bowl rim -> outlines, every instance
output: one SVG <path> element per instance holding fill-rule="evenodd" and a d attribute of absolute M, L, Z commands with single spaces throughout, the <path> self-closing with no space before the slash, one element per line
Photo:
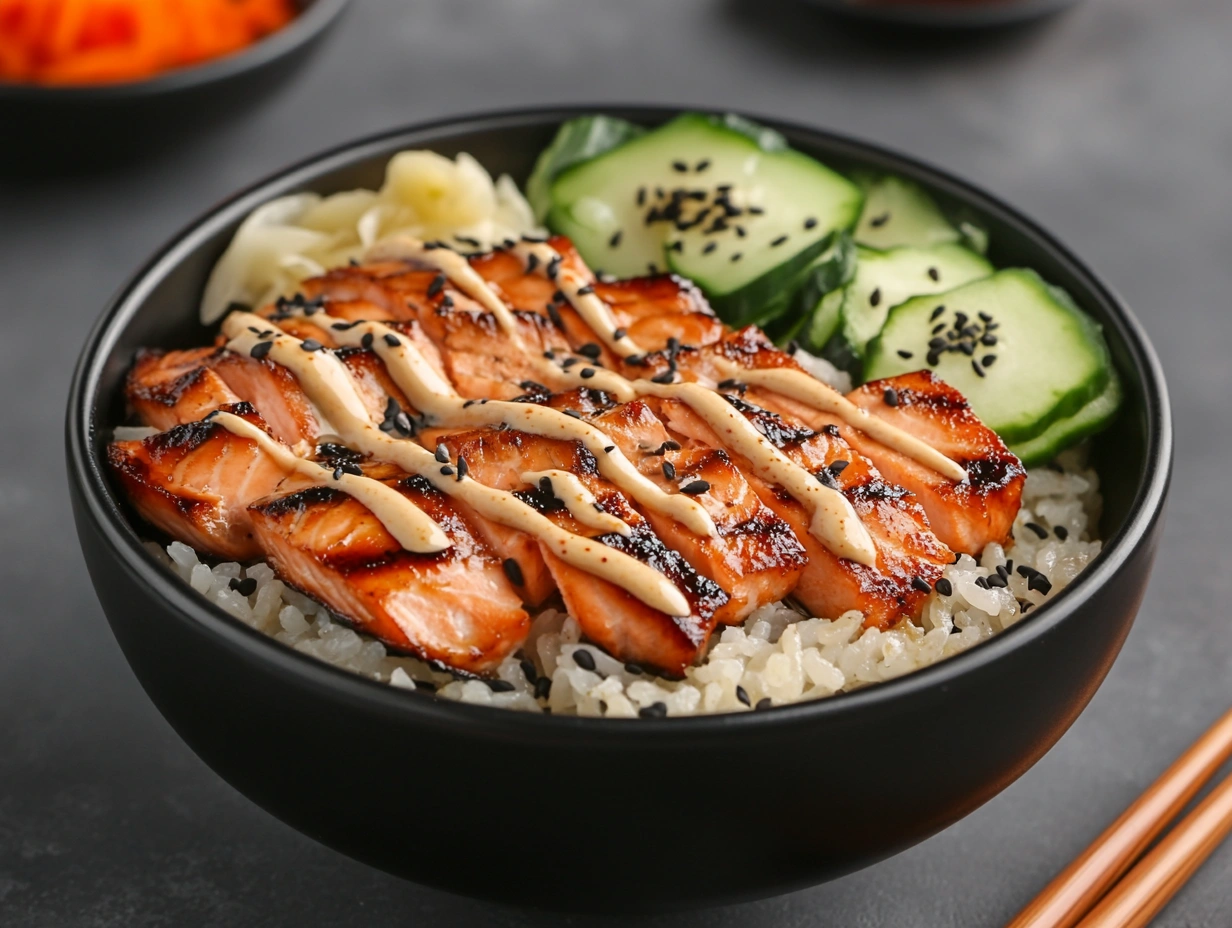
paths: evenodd
<path fill-rule="evenodd" d="M 351 0 L 312 0 L 311 4 L 284 27 L 237 51 L 197 63 L 171 69 L 143 79 L 95 84 L 48 85 L 0 80 L 0 105 L 7 102 L 82 103 L 120 103 L 148 99 L 225 81 L 262 68 L 310 43 L 330 27 L 348 5 Z"/>
<path fill-rule="evenodd" d="M 549 125 L 584 114 L 602 112 L 657 123 L 686 110 L 718 112 L 704 107 L 626 105 L 608 103 L 507 109 L 441 118 L 368 135 L 299 161 L 244 188 L 192 221 L 164 244 L 119 290 L 96 320 L 80 353 L 71 382 L 65 426 L 68 476 L 101 537 L 115 549 L 125 570 L 173 613 L 243 657 L 263 664 L 266 670 L 330 692 L 335 699 L 407 721 L 486 737 L 549 740 L 563 734 L 582 739 L 701 738 L 730 731 L 769 731 L 804 724 L 824 724 L 947 685 L 1041 639 L 1079 612 L 1084 602 L 1126 562 L 1160 518 L 1172 469 L 1174 428 L 1162 366 L 1141 325 L 1118 295 L 1056 238 L 1021 212 L 981 189 L 919 159 L 838 133 L 756 113 L 747 117 L 786 133 L 808 136 L 839 156 L 875 163 L 923 181 L 983 215 L 995 214 L 1034 238 L 1086 285 L 1108 311 L 1143 385 L 1147 444 L 1144 469 L 1123 525 L 1106 541 L 1098 557 L 1058 598 L 1004 632 L 964 652 L 889 681 L 826 698 L 778 706 L 764 711 L 631 720 L 549 715 L 428 697 L 369 679 L 307 656 L 249 627 L 202 597 L 154 558 L 124 514 L 94 451 L 93 410 L 107 354 L 155 284 L 218 230 L 232 224 L 268 199 L 288 193 L 324 174 L 403 146 L 425 146 L 464 133 Z"/>

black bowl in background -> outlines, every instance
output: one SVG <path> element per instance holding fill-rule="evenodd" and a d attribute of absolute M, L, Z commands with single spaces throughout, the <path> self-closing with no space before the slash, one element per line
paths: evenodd
<path fill-rule="evenodd" d="M 929 669 L 848 695 L 756 713 L 629 722 L 533 715 L 454 703 L 381 685 L 316 662 L 238 623 L 202 598 L 150 556 L 100 462 L 109 431 L 123 416 L 121 382 L 138 346 L 205 344 L 195 309 L 207 273 L 245 214 L 272 197 L 304 189 L 325 193 L 379 183 L 387 156 L 408 146 L 470 152 L 494 172 L 506 171 L 522 181 L 561 119 L 599 109 L 649 124 L 671 117 L 665 108 L 603 108 L 529 111 L 459 119 L 381 135 L 300 164 L 240 194 L 187 229 L 142 269 L 106 310 L 85 345 L 68 399 L 67 452 L 74 514 L 88 568 L 115 635 L 140 682 L 176 731 L 222 777 L 279 819 L 345 854 L 404 877 L 469 895 L 555 908 L 601 910 L 683 907 L 754 898 L 818 883 L 900 851 L 958 820 L 1011 784 L 1057 741 L 1092 697 L 1122 646 L 1143 595 L 1160 531 L 1173 454 L 1171 421 L 1162 371 L 1139 325 L 1107 287 L 1050 235 L 998 200 L 919 162 L 825 132 L 765 119 L 799 148 L 835 165 L 890 170 L 918 180 L 949 205 L 976 214 L 990 229 L 996 263 L 1032 265 L 1103 323 L 1126 388 L 1125 411 L 1095 445 L 1106 498 L 1103 554 L 1064 594 L 999 637 Z"/>
<path fill-rule="evenodd" d="M 1057 13 L 1076 4 L 1077 0 L 947 0 L 807 0 L 819 8 L 839 14 L 897 26 L 958 30 L 1004 27 L 1037 19 Z"/>
<path fill-rule="evenodd" d="M 301 13 L 286 27 L 236 53 L 138 81 L 82 86 L 49 86 L 0 82 L 0 121 L 6 140 L 0 147 L 0 169 L 8 173 L 84 172 L 134 155 L 154 153 L 175 142 L 186 130 L 206 128 L 238 109 L 252 104 L 293 73 L 345 8 L 349 0 L 300 0 Z"/>

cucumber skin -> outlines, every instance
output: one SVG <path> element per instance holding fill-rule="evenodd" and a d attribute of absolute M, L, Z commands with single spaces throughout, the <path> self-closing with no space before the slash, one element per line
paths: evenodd
<path fill-rule="evenodd" d="M 525 187 L 527 199 L 532 207 L 537 221 L 543 222 L 552 206 L 551 190 L 553 182 L 569 168 L 604 154 L 646 133 L 645 128 L 622 119 L 601 115 L 591 115 L 568 120 L 560 126 L 551 143 L 540 154 Z"/>
<path fill-rule="evenodd" d="M 1034 438 L 1008 446 L 1027 468 L 1042 465 L 1054 459 L 1061 451 L 1106 428 L 1119 412 L 1123 396 L 1123 389 L 1118 375 L 1113 369 L 1105 391 L 1072 416 L 1055 422 Z"/>
<path fill-rule="evenodd" d="M 808 350 L 812 328 L 826 296 L 846 285 L 855 273 L 856 246 L 848 231 L 835 233 L 834 240 L 807 271 L 801 284 L 794 294 L 790 295 L 780 314 L 771 317 L 767 332 L 780 346 L 794 339 L 803 342 Z"/>
<path fill-rule="evenodd" d="M 925 241 L 918 241 L 907 238 L 886 240 L 879 237 L 868 241 L 856 240 L 859 244 L 879 250 L 901 246 L 922 247 L 945 243 L 959 244 L 981 255 L 987 252 L 989 237 L 988 232 L 965 210 L 951 210 L 943 207 L 918 183 L 896 175 L 856 170 L 850 176 L 866 193 L 889 179 L 902 185 L 908 193 L 917 197 L 925 203 L 927 208 L 936 213 L 939 221 L 949 227 L 943 237 Z"/>
<path fill-rule="evenodd" d="M 1012 273 L 1023 276 L 1066 309 L 1079 325 L 1092 350 L 1099 355 L 1099 375 L 1072 390 L 1058 401 L 1047 414 L 1021 430 L 1002 429 L 997 432 L 1007 444 L 1021 446 L 1043 434 L 1053 423 L 1072 417 L 1107 388 L 1110 378 L 1115 375 L 1109 350 L 1102 334 L 1102 327 L 1079 307 L 1064 289 L 1048 284 L 1035 270 L 1024 268 L 1011 268 L 997 271 L 993 276 Z M 882 338 L 889 325 L 888 321 L 880 334 L 870 342 L 861 379 L 882 355 Z M 943 293 L 914 298 L 900 305 L 892 313 L 920 299 L 941 298 Z M 894 375 L 899 371 L 877 371 L 871 380 Z M 982 281 L 975 281 L 963 287 L 977 285 Z"/>

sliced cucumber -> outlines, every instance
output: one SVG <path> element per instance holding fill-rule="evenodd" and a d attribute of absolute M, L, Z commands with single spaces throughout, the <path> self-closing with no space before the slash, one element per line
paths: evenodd
<path fill-rule="evenodd" d="M 645 128 L 621 119 L 600 115 L 578 117 L 562 124 L 551 143 L 539 156 L 525 189 L 527 198 L 540 222 L 544 221 L 551 207 L 551 184 L 568 168 L 601 155 L 645 133 Z"/>
<path fill-rule="evenodd" d="M 928 367 L 967 397 L 976 413 L 1009 444 L 1020 443 L 1041 435 L 1052 423 L 1073 415 L 1104 390 L 1112 374 L 1109 353 L 1098 324 L 1080 310 L 1063 290 L 1049 286 L 1034 271 L 1009 268 L 942 294 L 913 298 L 893 309 L 880 335 L 869 344 L 863 372 L 869 381 Z"/>
<path fill-rule="evenodd" d="M 852 280 L 856 269 L 856 247 L 850 235 L 844 232 L 810 267 L 787 312 L 770 334 L 781 344 L 793 339 L 801 341 L 808 347 L 813 345 L 814 333 L 828 328 L 821 343 L 828 339 L 837 323 L 837 310 L 833 311 L 834 322 L 821 317 L 830 312 L 826 300 L 837 294 L 840 300 L 843 288 Z"/>
<path fill-rule="evenodd" d="M 803 330 L 803 342 L 809 351 L 815 353 L 822 352 L 839 331 L 841 324 L 841 310 L 845 295 L 845 287 L 828 293 L 816 303 L 807 328 Z"/>
<path fill-rule="evenodd" d="M 1010 446 L 1010 450 L 1029 468 L 1052 461 L 1064 449 L 1101 430 L 1112 420 L 1120 406 L 1122 398 L 1122 387 L 1119 379 L 1113 371 L 1102 393 L 1084 406 L 1074 415 L 1054 422 L 1036 437 Z"/>
<path fill-rule="evenodd" d="M 548 225 L 571 238 L 589 264 L 623 277 L 667 267 L 695 281 L 706 293 L 718 313 L 734 326 L 767 319 L 767 310 L 785 311 L 791 301 L 783 299 L 800 289 L 814 264 L 857 220 L 863 196 L 855 185 L 814 160 L 787 147 L 781 136 L 737 118 L 685 114 L 604 154 L 567 168 L 552 181 Z"/>
<path fill-rule="evenodd" d="M 948 243 L 925 248 L 905 246 L 883 251 L 859 248 L 855 278 L 846 288 L 841 307 L 841 333 L 854 356 L 863 358 L 869 342 L 880 333 L 891 308 L 914 296 L 940 293 L 991 274 L 994 269 L 983 257 L 957 244 Z"/>
<path fill-rule="evenodd" d="M 865 191 L 865 205 L 857 226 L 855 235 L 857 243 L 871 248 L 886 249 L 904 246 L 926 247 L 948 243 L 960 243 L 982 254 L 987 249 L 987 233 L 973 223 L 965 221 L 952 222 L 927 192 L 917 184 L 893 175 L 882 176 L 859 174 L 855 178 Z"/>

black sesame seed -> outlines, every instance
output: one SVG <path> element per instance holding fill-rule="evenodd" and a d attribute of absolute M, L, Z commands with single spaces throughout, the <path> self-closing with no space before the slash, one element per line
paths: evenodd
<path fill-rule="evenodd" d="M 300 344 L 301 349 L 307 352 L 314 352 L 322 349 L 323 345 L 318 341 L 314 339 L 305 339 Z"/>
<path fill-rule="evenodd" d="M 1017 565 L 1015 572 L 1021 576 L 1029 580 L 1032 577 L 1038 574 L 1038 571 L 1027 565 Z"/>
<path fill-rule="evenodd" d="M 935 367 L 940 361 L 939 354 L 935 352 L 929 352 L 926 357 L 927 364 L 931 367 Z"/>
<path fill-rule="evenodd" d="M 703 248 L 701 253 L 704 255 L 712 253 L 717 249 L 717 243 L 712 241 L 706 244 Z"/>
<path fill-rule="evenodd" d="M 765 212 L 765 208 L 758 206 L 751 206 L 747 208 L 747 212 L 751 215 L 763 215 Z"/>
<path fill-rule="evenodd" d="M 249 577 L 244 579 L 232 578 L 229 582 L 229 588 L 237 592 L 246 597 L 250 596 L 256 591 L 257 585 L 257 579 Z"/>
<path fill-rule="evenodd" d="M 643 668 L 639 665 L 633 662 L 629 662 L 624 665 L 625 671 L 635 676 L 644 674 Z"/>
<path fill-rule="evenodd" d="M 674 480 L 676 476 L 676 470 L 674 464 L 665 461 L 662 465 L 662 471 L 666 479 L 670 480 Z"/>
<path fill-rule="evenodd" d="M 804 220 L 803 226 L 805 230 L 810 230 L 816 227 L 818 222 L 816 218 L 810 217 Z"/>
<path fill-rule="evenodd" d="M 535 681 L 534 688 L 534 694 L 537 699 L 546 699 L 550 694 L 552 683 L 551 677 L 545 676 L 541 676 Z"/>
<path fill-rule="evenodd" d="M 974 356 L 974 345 L 969 342 L 964 342 L 956 346 L 961 352 L 969 357 Z"/>
<path fill-rule="evenodd" d="M 444 445 L 438 445 L 434 455 L 436 460 L 441 463 L 447 463 L 449 460 L 448 453 Z"/>
<path fill-rule="evenodd" d="M 984 577 L 980 576 L 975 579 L 975 584 L 979 587 L 985 589 L 989 589 L 988 581 Z"/>
<path fill-rule="evenodd" d="M 777 247 L 783 244 L 788 240 L 788 236 L 784 234 L 777 237 L 770 242 L 770 247 Z"/>
<path fill-rule="evenodd" d="M 930 316 L 930 322 L 935 320 L 944 312 L 945 308 L 944 304 L 935 307 Z"/>
<path fill-rule="evenodd" d="M 639 710 L 639 716 L 642 718 L 661 718 L 666 717 L 668 709 L 665 703 L 661 702 L 656 702 Z"/>
<path fill-rule="evenodd" d="M 932 329 L 930 334 L 934 335 L 934 336 L 943 331 L 946 327 L 945 323 L 937 323 Z M 944 340 L 939 340 L 943 346 L 945 344 Z"/>
<path fill-rule="evenodd" d="M 587 284 L 577 289 L 576 294 L 580 296 L 590 295 L 594 293 L 594 288 L 592 284 Z"/>
<path fill-rule="evenodd" d="M 986 376 L 984 369 L 981 366 L 978 360 L 973 359 L 971 363 L 972 367 L 974 371 L 978 376 L 982 378 Z"/>
<path fill-rule="evenodd" d="M 610 238 L 608 244 L 610 248 L 615 249 L 620 245 L 622 238 L 622 231 L 618 230 Z"/>
<path fill-rule="evenodd" d="M 523 390 L 536 393 L 549 393 L 547 387 L 535 381 L 529 379 L 520 382 L 519 387 Z"/>
<path fill-rule="evenodd" d="M 332 475 L 332 479 L 336 481 L 340 480 L 342 475 L 344 474 L 344 470 L 340 465 L 333 470 Z"/>
<path fill-rule="evenodd" d="M 1025 527 L 1037 535 L 1041 539 L 1047 538 L 1049 532 L 1044 527 L 1035 522 L 1025 522 Z"/>
<path fill-rule="evenodd" d="M 881 292 L 879 288 L 875 288 L 871 293 L 869 297 L 869 305 L 875 307 L 881 303 Z"/>
<path fill-rule="evenodd" d="M 537 253 L 531 252 L 527 258 L 526 267 L 526 271 L 528 274 L 534 272 L 539 267 L 539 258 Z"/>
<path fill-rule="evenodd" d="M 978 316 L 984 323 L 990 323 L 994 320 L 992 316 L 986 312 L 979 312 Z"/>
<path fill-rule="evenodd" d="M 762 711 L 771 708 L 773 705 L 773 701 L 771 697 L 764 697 L 758 701 L 754 708 L 757 711 Z"/>
<path fill-rule="evenodd" d="M 746 690 L 741 685 L 737 685 L 735 689 L 735 696 L 740 703 L 746 706 L 751 706 L 751 701 Z"/>
<path fill-rule="evenodd" d="M 593 368 L 587 367 L 582 369 L 579 373 L 580 373 L 581 378 L 586 379 L 592 378 L 595 374 L 595 369 Z"/>
<path fill-rule="evenodd" d="M 738 225 L 734 227 L 737 236 L 741 238 L 745 237 L 747 233 L 745 229 L 741 226 Z"/>
<path fill-rule="evenodd" d="M 999 574 L 992 574 L 986 578 L 987 585 L 991 588 L 1005 588 L 1008 584 L 1007 578 L 1002 576 Z"/>
<path fill-rule="evenodd" d="M 932 588 L 928 582 L 921 577 L 917 576 L 914 576 L 911 581 L 911 586 L 920 592 L 927 593 L 931 592 Z"/>
<path fill-rule="evenodd" d="M 636 204 L 640 207 L 645 204 L 646 196 L 646 188 L 643 186 L 638 189 L 636 196 Z"/>
<path fill-rule="evenodd" d="M 594 671 L 596 666 L 593 654 L 588 649 L 580 648 L 572 652 L 572 656 L 575 663 L 584 670 Z"/>
<path fill-rule="evenodd" d="M 850 462 L 843 460 L 836 460 L 829 465 L 828 469 L 830 473 L 836 476 L 841 474 L 849 465 Z"/>
<path fill-rule="evenodd" d="M 702 172 L 706 170 L 710 167 L 711 163 L 710 159 L 703 159 L 696 163 L 694 170 L 697 172 Z"/>
<path fill-rule="evenodd" d="M 387 346 L 392 347 L 397 347 L 401 345 L 400 339 L 395 335 L 391 333 L 387 333 L 382 337 Z"/>
<path fill-rule="evenodd" d="M 627 330 L 624 328 L 617 328 L 613 330 L 612 335 L 613 340 L 618 341 L 624 339 L 627 334 Z"/>
<path fill-rule="evenodd" d="M 513 691 L 515 688 L 514 684 L 508 681 L 499 679 L 486 680 L 491 691 L 496 693 L 509 692 Z"/>
<path fill-rule="evenodd" d="M 583 418 L 582 414 L 578 410 L 572 409 L 566 409 L 562 411 L 566 415 L 579 420 Z"/>
<path fill-rule="evenodd" d="M 983 334 L 980 339 L 981 344 L 990 347 L 995 346 L 998 340 L 996 335 L 988 334 Z"/>
<path fill-rule="evenodd" d="M 551 280 L 555 280 L 562 260 L 561 256 L 558 255 L 549 260 L 546 266 L 545 271 L 546 276 Z"/>
<path fill-rule="evenodd" d="M 519 587 L 524 585 L 524 576 L 519 564 L 514 558 L 506 558 L 501 565 L 508 580 L 514 585 Z"/>
<path fill-rule="evenodd" d="M 1043 574 L 1037 573 L 1028 580 L 1028 589 L 1036 591 L 1046 596 L 1051 590 L 1052 584 Z"/>
<path fill-rule="evenodd" d="M 935 282 L 939 281 L 940 275 L 939 270 L 935 267 L 931 267 L 927 269 L 927 274 L 930 279 Z"/>
<path fill-rule="evenodd" d="M 687 172 L 689 169 L 687 164 L 683 161 L 678 160 L 672 162 L 672 167 L 676 172 L 683 173 Z"/>
<path fill-rule="evenodd" d="M 600 358 L 602 349 L 597 343 L 589 342 L 578 347 L 577 353 L 593 360 Z"/>
<path fill-rule="evenodd" d="M 659 384 L 669 384 L 673 382 L 675 378 L 675 373 L 671 370 L 667 370 L 651 378 L 651 382 Z"/>
<path fill-rule="evenodd" d="M 892 387 L 888 387 L 883 392 L 883 399 L 887 406 L 896 407 L 899 405 L 899 396 L 896 390 Z"/>
<path fill-rule="evenodd" d="M 609 454 L 615 449 L 615 445 L 610 445 L 603 448 L 604 452 Z"/>
<path fill-rule="evenodd" d="M 443 465 L 439 470 L 442 475 L 447 476 L 452 476 L 456 473 L 453 467 L 448 465 Z"/>
<path fill-rule="evenodd" d="M 1053 527 L 1053 532 L 1059 540 L 1063 541 L 1067 540 L 1069 533 L 1068 529 L 1062 525 L 1058 525 Z"/>
<path fill-rule="evenodd" d="M 731 255 L 730 260 L 733 263 L 740 261 L 742 258 L 742 252 L 736 252 Z"/>
<path fill-rule="evenodd" d="M 464 457 L 459 456 L 457 463 L 457 478 L 459 481 L 465 477 L 468 472 L 468 465 Z"/>
<path fill-rule="evenodd" d="M 896 352 L 900 358 L 907 359 L 911 359 L 913 356 L 913 352 L 901 349 Z"/>
<path fill-rule="evenodd" d="M 254 345 L 250 350 L 250 356 L 255 359 L 260 360 L 266 357 L 273 346 L 273 342 L 269 341 L 262 341 Z"/>
<path fill-rule="evenodd" d="M 879 228 L 885 225 L 891 217 L 891 215 L 888 211 L 875 217 L 872 217 L 869 222 L 870 226 L 874 228 Z"/>
<path fill-rule="evenodd" d="M 436 297 L 443 289 L 447 282 L 447 277 L 442 273 L 434 277 L 427 290 L 427 295 L 430 299 Z"/>
<path fill-rule="evenodd" d="M 951 582 L 946 578 L 942 577 L 937 580 L 934 585 L 937 592 L 944 596 L 953 596 L 953 588 Z"/>
<path fill-rule="evenodd" d="M 699 495 L 706 492 L 710 489 L 710 483 L 704 480 L 696 479 L 680 487 L 680 492 L 687 495 Z"/>
<path fill-rule="evenodd" d="M 554 302 L 546 304 L 546 305 L 546 311 L 549 318 L 554 325 L 559 328 L 563 328 L 563 320 Z"/>

